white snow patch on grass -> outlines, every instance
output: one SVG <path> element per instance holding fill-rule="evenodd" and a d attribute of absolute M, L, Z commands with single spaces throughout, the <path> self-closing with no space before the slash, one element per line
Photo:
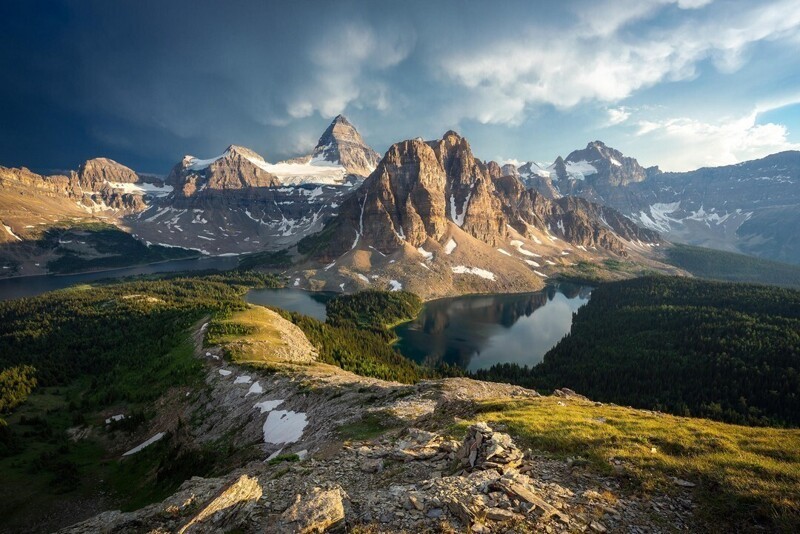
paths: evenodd
<path fill-rule="evenodd" d="M 403 284 L 396 280 L 390 280 L 389 283 L 390 287 L 390 291 L 399 291 L 403 289 Z"/>
<path fill-rule="evenodd" d="M 540 255 L 533 252 L 527 250 L 523 248 L 524 243 L 519 240 L 513 240 L 509 243 L 515 247 L 518 252 L 523 255 L 531 257 L 541 257 Z"/>
<path fill-rule="evenodd" d="M 22 238 L 15 234 L 10 226 L 3 224 L 3 226 L 8 233 L 16 240 L 18 241 L 22 241 Z"/>
<path fill-rule="evenodd" d="M 357 273 L 357 275 L 359 278 L 360 279 L 366 283 L 369 284 L 370 282 L 369 278 L 363 274 L 359 273 Z"/>
<path fill-rule="evenodd" d="M 232 374 L 232 371 L 223 369 L 221 369 L 218 371 L 220 375 L 224 376 L 228 376 Z"/>
<path fill-rule="evenodd" d="M 138 453 L 145 448 L 161 439 L 165 436 L 165 432 L 160 432 L 136 447 L 124 453 L 123 456 L 127 456 Z"/>
<path fill-rule="evenodd" d="M 234 384 L 249 384 L 253 381 L 252 380 L 251 376 L 247 375 L 243 375 L 241 376 L 237 376 L 234 381 Z"/>
<path fill-rule="evenodd" d="M 505 250 L 501 248 L 498 248 L 497 251 L 507 256 L 511 257 L 512 255 L 512 254 Z"/>
<path fill-rule="evenodd" d="M 533 267 L 540 267 L 540 264 L 534 261 L 530 260 L 524 260 L 527 264 Z"/>
<path fill-rule="evenodd" d="M 549 277 L 545 274 L 537 270 L 534 270 L 534 273 L 544 278 L 548 278 Z"/>
<path fill-rule="evenodd" d="M 462 265 L 458 266 L 451 267 L 453 273 L 458 274 L 470 274 L 475 275 L 488 280 L 495 281 L 495 275 L 491 272 L 480 268 L 474 267 L 468 267 Z"/>
<path fill-rule="evenodd" d="M 422 247 L 421 246 L 417 248 L 417 250 L 425 259 L 429 261 L 433 259 L 434 255 L 433 253 L 426 250 Z"/>
<path fill-rule="evenodd" d="M 457 246 L 457 244 L 454 239 L 450 238 L 447 243 L 446 243 L 444 248 L 445 254 L 450 255 L 454 251 Z"/>

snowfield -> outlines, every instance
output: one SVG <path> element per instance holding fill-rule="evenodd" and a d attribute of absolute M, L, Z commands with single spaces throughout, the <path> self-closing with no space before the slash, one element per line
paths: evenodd
<path fill-rule="evenodd" d="M 527 250 L 523 248 L 524 243 L 519 240 L 513 240 L 509 242 L 520 254 L 531 257 L 541 257 L 540 255 Z"/>
<path fill-rule="evenodd" d="M 584 180 L 586 176 L 598 173 L 596 168 L 588 162 L 584 160 L 576 162 L 571 162 L 569 161 L 565 162 L 565 169 L 570 178 L 578 180 Z"/>
<path fill-rule="evenodd" d="M 453 273 L 458 274 L 468 274 L 475 275 L 488 280 L 495 281 L 496 279 L 494 273 L 480 268 L 474 267 L 468 267 L 462 265 L 458 266 L 451 267 Z"/>
<path fill-rule="evenodd" d="M 263 393 L 263 389 L 259 382 L 257 381 L 251 385 L 248 391 L 245 396 L 252 394 L 259 394 Z"/>
<path fill-rule="evenodd" d="M 299 412 L 280 410 L 270 411 L 263 426 L 264 443 L 277 444 L 296 443 L 302 436 L 304 430 L 308 423 L 305 413 Z"/>
<path fill-rule="evenodd" d="M 165 185 L 160 187 L 154 184 L 145 182 L 133 183 L 128 183 L 106 182 L 110 187 L 116 190 L 120 190 L 124 193 L 131 194 L 137 194 L 141 195 L 148 194 L 158 197 L 166 196 L 173 192 L 173 186 Z"/>
<path fill-rule="evenodd" d="M 123 456 L 127 456 L 135 454 L 139 452 L 145 448 L 161 439 L 165 436 L 165 432 L 160 432 L 136 447 L 124 453 Z"/>
<path fill-rule="evenodd" d="M 277 400 L 268 400 L 257 403 L 254 406 L 255 409 L 259 409 L 261 414 L 263 414 L 272 410 L 273 410 L 282 404 L 284 401 L 282 398 Z"/>
<path fill-rule="evenodd" d="M 427 261 L 429 261 L 433 259 L 434 255 L 433 253 L 426 250 L 422 247 L 418 247 L 417 250 Z"/>

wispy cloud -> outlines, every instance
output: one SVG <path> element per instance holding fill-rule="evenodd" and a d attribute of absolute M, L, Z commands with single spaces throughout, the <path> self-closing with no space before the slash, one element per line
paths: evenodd
<path fill-rule="evenodd" d="M 732 164 L 745 160 L 759 158 L 776 152 L 788 150 L 800 150 L 800 144 L 789 142 L 787 129 L 784 125 L 772 123 L 758 124 L 756 120 L 759 113 L 755 111 L 743 117 L 711 123 L 683 117 L 659 121 L 639 121 L 637 135 L 646 137 L 654 143 L 664 141 L 670 144 L 670 156 L 662 164 L 662 168 L 676 171 L 689 170 L 705 166 L 714 166 Z"/>
<path fill-rule="evenodd" d="M 458 48 L 440 59 L 439 66 L 453 81 L 468 90 L 461 106 L 464 116 L 486 123 L 519 123 L 519 115 L 529 106 L 545 104 L 567 109 L 586 101 L 619 102 L 640 90 L 667 81 L 687 80 L 698 76 L 700 62 L 710 59 L 719 70 L 728 72 L 741 68 L 748 46 L 760 41 L 785 39 L 796 35 L 800 29 L 800 13 L 794 0 L 737 4 L 736 10 L 724 5 L 712 12 L 710 2 L 684 1 L 676 3 L 681 8 L 707 7 L 696 17 L 679 17 L 669 25 L 641 24 L 642 20 L 654 16 L 672 1 L 625 2 L 608 1 L 577 5 L 578 20 L 568 27 L 531 27 L 519 34 L 504 38 L 478 49 L 472 47 Z"/>
<path fill-rule="evenodd" d="M 350 23 L 343 26 L 332 27 L 323 33 L 310 48 L 308 55 L 312 66 L 287 102 L 287 113 L 293 118 L 305 118 L 318 111 L 323 117 L 331 117 L 344 111 L 348 105 L 357 101 L 361 107 L 368 106 L 383 112 L 389 107 L 388 86 L 370 74 L 393 67 L 405 59 L 413 49 L 415 42 L 414 32 L 402 32 L 397 28 L 383 30 L 379 33 L 372 27 L 365 24 Z"/>
<path fill-rule="evenodd" d="M 629 110 L 624 107 L 617 108 L 608 108 L 606 111 L 608 116 L 606 126 L 612 126 L 621 124 L 625 122 L 630 118 L 631 114 Z"/>

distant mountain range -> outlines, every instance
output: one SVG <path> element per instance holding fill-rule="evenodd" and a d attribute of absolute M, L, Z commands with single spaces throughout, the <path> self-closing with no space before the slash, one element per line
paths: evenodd
<path fill-rule="evenodd" d="M 0 169 L 0 247 L 1 276 L 45 273 L 49 262 L 65 254 L 98 256 L 114 253 L 85 243 L 80 250 L 41 237 L 48 228 L 89 220 L 105 221 L 122 229 L 149 246 L 181 247 L 203 255 L 266 254 L 285 249 L 295 265 L 287 270 L 297 286 L 319 289 L 350 290 L 360 287 L 404 287 L 427 296 L 479 291 L 513 291 L 538 288 L 544 279 L 559 272 L 589 270 L 595 265 L 606 271 L 608 260 L 628 262 L 644 269 L 669 270 L 660 251 L 666 239 L 800 263 L 800 209 L 800 152 L 788 152 L 733 166 L 669 174 L 641 164 L 597 140 L 549 165 L 531 162 L 517 166 L 476 159 L 467 140 L 452 131 L 434 141 L 409 140 L 394 144 L 381 159 L 346 118 L 340 115 L 331 122 L 310 154 L 271 164 L 248 148 L 233 145 L 212 158 L 183 157 L 164 178 L 140 174 L 112 160 L 99 157 L 64 175 L 42 176 L 23 169 Z"/>
<path fill-rule="evenodd" d="M 575 195 L 613 207 L 643 226 L 659 232 L 668 240 L 747 254 L 792 263 L 800 263 L 800 159 L 800 152 L 788 151 L 734 165 L 677 173 L 663 173 L 656 167 L 642 168 L 635 159 L 626 157 L 598 140 L 547 167 L 527 163 L 518 168 L 521 179 L 529 186 L 551 196 Z"/>

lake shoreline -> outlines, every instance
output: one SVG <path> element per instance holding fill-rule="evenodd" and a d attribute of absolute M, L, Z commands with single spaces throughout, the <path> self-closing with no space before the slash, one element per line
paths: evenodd
<path fill-rule="evenodd" d="M 480 293 L 425 301 L 415 317 L 384 325 L 385 330 L 393 335 L 387 342 L 402 356 L 412 361 L 434 368 L 439 364 L 455 365 L 467 372 L 488 368 L 497 363 L 515 363 L 532 366 L 540 362 L 546 353 L 571 330 L 573 313 L 587 302 L 594 287 L 554 281 L 541 290 L 521 293 Z M 342 293 L 309 291 L 305 289 L 284 287 L 280 289 L 250 290 L 244 299 L 251 304 L 278 308 L 311 316 L 318 320 L 325 321 L 325 302 Z M 470 366 L 470 361 L 480 362 L 480 367 Z"/>

